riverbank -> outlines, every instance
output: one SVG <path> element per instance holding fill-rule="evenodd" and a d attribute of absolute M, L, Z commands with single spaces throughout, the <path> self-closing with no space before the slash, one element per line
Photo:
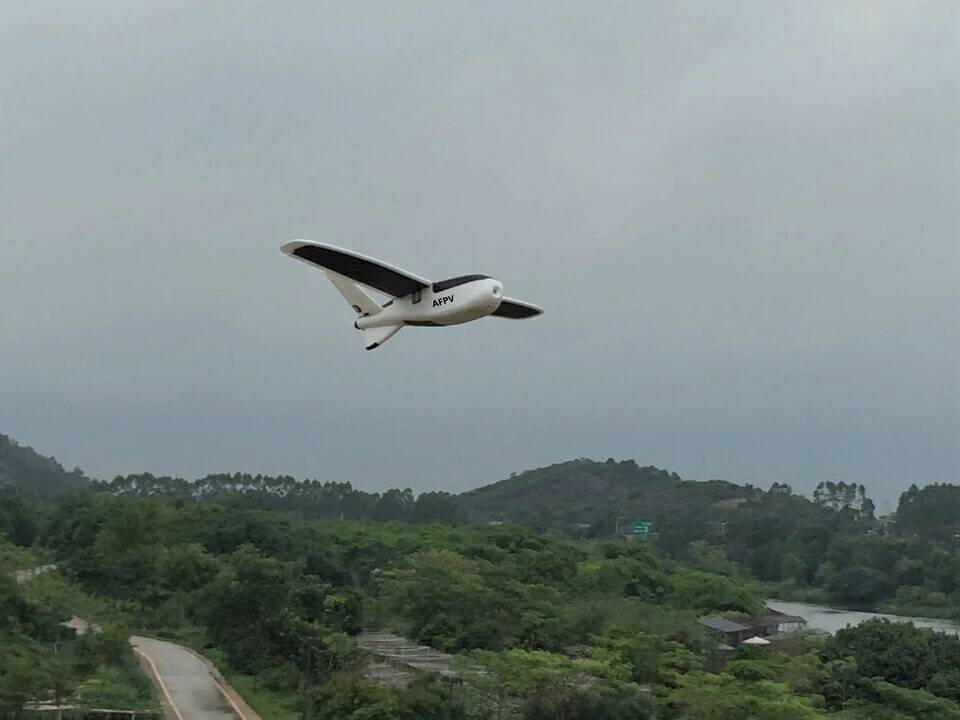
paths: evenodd
<path fill-rule="evenodd" d="M 928 604 L 920 602 L 902 602 L 903 594 L 898 593 L 898 598 L 882 602 L 875 606 L 859 607 L 842 606 L 832 603 L 829 593 L 823 588 L 797 585 L 789 582 L 781 583 L 761 583 L 762 591 L 769 597 L 774 597 L 785 602 L 806 603 L 832 607 L 842 611 L 873 613 L 901 616 L 960 621 L 960 607 L 949 604 Z"/>
<path fill-rule="evenodd" d="M 880 604 L 876 612 L 901 616 L 917 616 L 929 618 L 935 618 L 956 621 L 960 621 L 960 608 L 938 606 L 898 604 L 895 602 Z"/>

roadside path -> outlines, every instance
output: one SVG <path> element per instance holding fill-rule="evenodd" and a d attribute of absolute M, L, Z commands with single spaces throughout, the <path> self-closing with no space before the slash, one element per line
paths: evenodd
<path fill-rule="evenodd" d="M 165 712 L 169 720 L 262 720 L 226 682 L 210 661 L 189 649 L 173 643 L 134 635 L 129 641 L 151 679 L 159 689 Z M 16 582 L 23 583 L 58 567 L 54 563 L 29 569 L 14 571 Z M 66 623 L 81 635 L 90 630 L 99 631 L 98 626 L 90 624 L 80 618 L 75 617 Z"/>
<path fill-rule="evenodd" d="M 144 659 L 151 677 L 158 687 L 170 720 L 262 720 L 222 679 L 210 663 L 186 648 L 169 642 L 134 635 L 129 641 L 137 654 Z"/>
<path fill-rule="evenodd" d="M 46 572 L 54 570 L 57 568 L 57 564 L 49 564 L 29 569 L 13 571 L 14 576 L 17 582 L 21 583 L 34 578 Z"/>

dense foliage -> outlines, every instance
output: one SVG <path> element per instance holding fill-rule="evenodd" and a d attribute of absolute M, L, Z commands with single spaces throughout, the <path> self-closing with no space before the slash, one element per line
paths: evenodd
<path fill-rule="evenodd" d="M 264 507 L 291 512 L 303 519 L 364 519 L 418 523 L 440 521 L 462 523 L 515 522 L 534 529 L 575 537 L 611 537 L 637 520 L 654 523 L 657 544 L 664 552 L 703 566 L 707 556 L 689 550 L 703 542 L 717 549 L 706 568 L 730 574 L 732 561 L 751 576 L 769 584 L 769 592 L 782 598 L 816 600 L 845 606 L 960 618 L 960 487 L 948 485 L 912 486 L 901 498 L 895 522 L 876 519 L 874 505 L 862 483 L 820 482 L 811 499 L 795 494 L 789 486 L 775 483 L 767 490 L 721 481 L 689 482 L 672 473 L 626 461 L 598 462 L 580 459 L 522 473 L 485 487 L 456 495 L 439 491 L 416 495 L 408 489 L 366 493 L 345 482 L 298 481 L 289 476 L 234 474 L 211 475 L 193 482 L 147 474 L 120 476 L 107 483 L 93 483 L 93 489 L 110 494 L 173 498 L 191 503 L 215 501 L 218 497 L 243 495 Z M 0 483 L 14 487 L 21 497 L 60 497 L 66 487 L 87 484 L 79 469 L 67 474 L 59 464 L 0 435 Z M 14 543 L 31 544 L 37 530 L 17 509 L 17 497 L 0 495 L 0 526 Z"/>
<path fill-rule="evenodd" d="M 425 522 L 439 520 L 459 521 L 465 518 L 454 496 L 445 492 L 425 492 L 416 497 L 410 489 L 391 489 L 381 493 L 363 491 L 355 488 L 348 482 L 323 482 L 312 480 L 299 481 L 292 477 L 242 474 L 215 474 L 190 482 L 180 478 L 156 477 L 148 473 L 116 477 L 110 483 L 96 483 L 96 489 L 114 494 L 136 495 L 143 497 L 167 497 L 193 501 L 208 501 L 225 494 L 240 494 L 257 500 L 266 507 L 294 512 L 301 518 L 324 519 L 369 519 L 385 521 Z"/>
<path fill-rule="evenodd" d="M 154 709 L 157 703 L 152 687 L 137 665 L 127 640 L 129 634 L 122 625 L 106 623 L 98 633 L 79 635 L 61 624 L 78 611 L 99 621 L 107 614 L 100 603 L 52 572 L 26 582 L 18 582 L 12 571 L 40 562 L 37 557 L 11 547 L 0 536 L 0 683 L 0 717 L 14 717 L 27 700 L 64 701 L 80 707 L 135 709 Z"/>
<path fill-rule="evenodd" d="M 13 493 L 0 494 L 0 713 L 10 714 L 28 698 L 63 696 L 81 702 L 141 707 L 155 700 L 131 658 L 125 637 L 135 631 L 179 639 L 209 654 L 268 717 L 284 720 L 302 716 L 355 720 L 456 718 L 726 720 L 837 718 L 841 720 L 960 719 L 960 640 L 907 625 L 872 621 L 829 638 L 807 637 L 764 651 L 741 647 L 722 661 L 699 618 L 710 613 L 735 617 L 762 612 L 764 593 L 779 592 L 862 606 L 885 605 L 950 614 L 960 607 L 960 557 L 952 512 L 952 485 L 905 492 L 896 522 L 878 520 L 864 486 L 823 482 L 810 500 L 777 483 L 767 491 L 718 481 L 695 483 L 633 463 L 577 461 L 527 473 L 462 496 L 403 492 L 365 493 L 339 483 L 296 483 L 292 478 L 240 475 L 209 476 L 197 485 L 148 475 L 128 476 L 106 484 L 81 481 L 69 496 L 24 493 L 23 465 Z M 425 675 L 408 687 L 385 687 L 372 682 L 354 637 L 363 627 L 386 628 L 452 654 L 462 685 Z M 78 611 L 105 626 L 101 634 L 75 637 L 58 623 Z M 9 571 L 56 559 L 61 570 L 18 585 Z M 653 522 L 657 533 L 645 539 L 615 536 L 634 519 Z"/>
<path fill-rule="evenodd" d="M 627 462 L 578 460 L 527 472 L 458 497 L 466 513 L 475 520 L 513 520 L 538 529 L 594 536 L 608 536 L 637 520 L 652 522 L 657 530 L 656 544 L 667 552 L 720 572 L 732 573 L 731 560 L 751 576 L 770 584 L 770 592 L 784 598 L 817 600 L 845 606 L 960 618 L 960 487 L 947 485 L 912 487 L 902 496 L 895 522 L 876 519 L 874 506 L 863 484 L 820 482 L 811 499 L 794 493 L 789 486 L 775 482 L 767 491 L 720 481 L 690 482 L 664 471 Z M 719 552 L 703 554 L 704 543 Z"/>
<path fill-rule="evenodd" d="M 916 534 L 924 537 L 950 541 L 960 541 L 960 485 L 932 484 L 919 489 L 914 484 L 901 496 L 897 514 L 897 529 L 906 534 Z"/>
<path fill-rule="evenodd" d="M 651 541 L 612 539 L 576 540 L 536 532 L 513 523 L 479 528 L 460 525 L 303 520 L 267 509 L 249 498 L 224 496 L 206 503 L 83 492 L 72 495 L 54 509 L 43 526 L 43 540 L 84 587 L 94 588 L 149 631 L 189 641 L 222 661 L 230 673 L 257 678 L 256 686 L 286 700 L 291 719 L 307 704 L 315 718 L 640 718 L 695 719 L 704 718 L 960 718 L 953 681 L 960 670 L 959 641 L 908 626 L 869 623 L 825 641 L 814 638 L 776 652 L 739 651 L 716 673 L 712 640 L 696 620 L 705 613 L 754 614 L 762 609 L 759 592 L 719 547 L 699 540 L 676 560 Z M 454 689 L 428 677 L 408 688 L 382 688 L 364 677 L 362 657 L 351 637 L 363 626 L 387 627 L 457 656 L 455 665 L 466 682 Z"/>

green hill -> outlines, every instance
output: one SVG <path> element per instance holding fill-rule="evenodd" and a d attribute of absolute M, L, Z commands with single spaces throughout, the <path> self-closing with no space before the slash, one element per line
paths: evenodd
<path fill-rule="evenodd" d="M 720 531 L 720 522 L 735 508 L 765 495 L 760 490 L 723 481 L 685 481 L 676 474 L 650 466 L 639 466 L 634 460 L 600 462 L 587 459 L 578 459 L 524 472 L 507 479 L 460 495 L 458 499 L 470 519 L 479 523 L 500 521 L 517 522 L 539 530 L 552 530 L 566 534 L 592 536 L 612 534 L 636 521 L 652 522 L 662 541 L 673 544 L 708 534 L 708 525 L 712 523 Z"/>
<path fill-rule="evenodd" d="M 69 472 L 52 457 L 42 456 L 29 447 L 21 445 L 5 435 L 0 434 L 0 490 L 12 491 L 17 495 L 34 500 L 49 500 L 61 497 L 74 487 L 89 483 L 88 479 L 78 467 Z"/>

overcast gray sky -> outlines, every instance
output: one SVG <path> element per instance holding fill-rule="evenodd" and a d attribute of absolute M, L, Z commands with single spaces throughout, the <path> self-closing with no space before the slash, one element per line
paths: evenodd
<path fill-rule="evenodd" d="M 808 492 L 820 480 L 861 481 L 886 502 L 909 484 L 960 480 L 960 6 L 955 2 L 413 2 L 124 2 L 7 2 L 0 6 L 0 430 L 96 477 L 143 471 L 189 477 L 236 470 L 347 480 L 362 488 L 464 489 L 504 478 L 508 473 L 576 457 L 629 457 L 695 478 L 716 477 L 766 486 L 777 480 Z M 525 323 L 489 320 L 444 330 L 408 328 L 379 350 L 364 352 L 349 309 L 320 273 L 282 256 L 277 247 L 293 237 L 345 245 L 433 279 L 480 271 L 502 279 L 507 294 L 543 305 L 546 315 Z"/>

